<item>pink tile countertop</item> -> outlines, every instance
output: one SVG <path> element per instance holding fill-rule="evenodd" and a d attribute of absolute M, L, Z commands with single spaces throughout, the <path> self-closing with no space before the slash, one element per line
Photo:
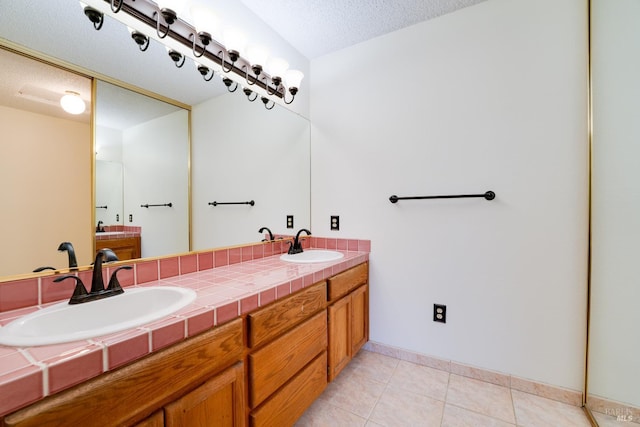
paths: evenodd
<path fill-rule="evenodd" d="M 311 264 L 295 264 L 281 261 L 277 249 L 274 255 L 263 253 L 261 257 L 244 257 L 245 247 L 138 262 L 132 271 L 120 271 L 119 276 L 124 287 L 164 286 L 178 286 L 194 289 L 197 294 L 196 300 L 188 306 L 161 320 L 132 329 L 87 340 L 55 345 L 21 348 L 0 346 L 0 416 L 4 415 L 53 394 L 136 360 L 150 353 L 178 342 L 235 318 L 368 260 L 370 247 L 370 241 L 359 241 L 354 245 L 340 239 L 312 238 L 310 244 L 312 248 L 334 249 L 344 253 L 345 257 L 337 261 Z M 43 297 L 47 280 L 43 278 L 39 285 L 38 305 L 0 312 L 0 326 L 19 317 L 49 305 Z M 62 298 L 69 298 L 72 292 L 66 288 Z M 83 280 L 87 285 L 90 281 L 87 273 Z"/>

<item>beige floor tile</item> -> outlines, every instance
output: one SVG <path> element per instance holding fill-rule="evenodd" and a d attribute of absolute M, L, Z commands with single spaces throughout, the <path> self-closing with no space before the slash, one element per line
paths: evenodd
<path fill-rule="evenodd" d="M 442 427 L 512 427 L 516 425 L 509 423 L 484 415 L 451 405 L 445 405 L 443 420 L 441 426 Z"/>
<path fill-rule="evenodd" d="M 389 384 L 407 391 L 444 401 L 447 389 L 450 373 L 404 361 L 400 361 L 391 378 Z"/>
<path fill-rule="evenodd" d="M 517 425 L 525 427 L 546 427 L 551 426 L 574 427 L 590 427 L 591 425 L 582 408 L 566 404 L 549 399 L 522 392 L 516 390 L 512 390 L 513 402 L 516 415 Z"/>
<path fill-rule="evenodd" d="M 372 421 L 367 421 L 365 427 L 385 427 L 380 424 L 378 424 Z"/>
<path fill-rule="evenodd" d="M 380 354 L 367 351 L 360 351 L 346 367 L 339 376 L 351 376 L 353 375 L 362 376 L 375 381 L 385 383 L 389 381 L 400 361 L 394 358 Z"/>
<path fill-rule="evenodd" d="M 365 426 L 366 419 L 358 416 L 335 406 L 323 400 L 316 400 L 313 405 L 309 408 L 297 422 L 294 426 L 301 427 L 360 427 Z"/>
<path fill-rule="evenodd" d="M 510 389 L 500 386 L 473 379 L 451 374 L 446 398 L 446 402 L 454 405 L 460 407 L 514 424 L 515 418 Z"/>
<path fill-rule="evenodd" d="M 380 425 L 393 427 L 398 426 L 439 426 L 442 418 L 444 402 L 433 399 L 429 397 L 411 393 L 401 389 L 388 385 L 375 407 L 371 415 L 370 420 Z"/>
<path fill-rule="evenodd" d="M 382 383 L 374 381 L 364 376 L 357 377 L 344 375 L 340 374 L 334 381 L 329 384 L 319 399 L 326 401 L 335 406 L 364 418 L 368 418 L 378 399 L 385 389 L 386 385 Z"/>

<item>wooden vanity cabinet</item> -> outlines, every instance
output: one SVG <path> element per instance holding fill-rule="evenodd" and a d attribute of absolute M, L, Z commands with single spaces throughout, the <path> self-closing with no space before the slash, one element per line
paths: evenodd
<path fill-rule="evenodd" d="M 245 405 L 243 351 L 243 326 L 240 318 L 148 356 L 141 360 L 88 381 L 72 388 L 46 398 L 28 407 L 6 416 L 3 421 L 5 426 L 160 426 L 165 425 L 172 426 L 213 425 L 208 422 L 199 424 L 203 417 L 216 420 L 216 425 L 245 426 Z"/>
<path fill-rule="evenodd" d="M 326 386 L 327 349 L 326 282 L 321 282 L 255 312 L 247 315 L 248 342 L 251 349 L 248 355 L 249 420 L 252 426 L 286 426 L 294 423 L 323 391 Z"/>
<path fill-rule="evenodd" d="M 131 237 L 115 238 L 103 240 L 96 240 L 96 253 L 105 248 L 109 248 L 115 253 L 119 260 L 127 260 L 141 258 L 141 237 L 138 236 Z"/>
<path fill-rule="evenodd" d="M 332 381 L 351 360 L 368 340 L 369 334 L 368 289 L 368 263 L 364 263 L 328 279 L 328 285 L 329 305 L 327 309 L 328 325 L 328 380 Z"/>

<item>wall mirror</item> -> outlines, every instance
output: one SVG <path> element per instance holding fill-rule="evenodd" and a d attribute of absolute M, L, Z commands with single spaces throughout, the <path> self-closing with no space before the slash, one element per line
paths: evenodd
<path fill-rule="evenodd" d="M 108 247 L 114 249 L 121 259 L 158 256 L 189 251 L 189 111 L 179 107 L 103 81 L 97 81 L 96 95 L 95 144 L 96 154 L 96 185 L 95 192 L 96 248 Z M 132 236 L 139 236 L 139 239 L 130 240 Z M 140 246 L 132 249 L 132 244 Z"/>
<path fill-rule="evenodd" d="M 640 170 L 637 165 L 640 157 L 638 114 L 640 110 L 640 54 L 640 2 L 633 0 L 591 0 L 592 135 L 592 207 L 590 321 L 588 359 L 587 406 L 601 426 L 623 425 L 630 426 L 640 422 L 640 346 L 637 329 L 640 324 L 640 273 L 637 267 L 638 242 L 640 238 Z"/>
<path fill-rule="evenodd" d="M 270 227 L 274 233 L 291 234 L 310 223 L 310 125 L 308 120 L 278 105 L 268 112 L 259 100 L 251 104 L 240 89 L 230 94 L 217 76 L 210 82 L 204 81 L 190 60 L 179 70 L 171 61 L 162 45 L 153 40 L 147 52 L 141 52 L 133 41 L 125 25 L 108 16 L 101 31 L 95 31 L 75 0 L 47 0 L 34 9 L 21 0 L 7 0 L 2 2 L 0 17 L 0 45 L 11 47 L 55 63 L 73 64 L 70 68 L 97 79 L 96 110 L 100 109 L 100 91 L 107 87 L 105 82 L 118 83 L 118 87 L 139 88 L 164 100 L 176 100 L 177 105 L 192 108 L 191 166 L 192 200 L 190 205 L 192 244 L 190 248 L 177 247 L 170 253 L 255 242 L 263 239 L 257 230 L 263 226 Z M 96 172 L 109 160 L 112 165 L 119 162 L 107 159 L 109 149 L 98 146 L 98 157 L 93 152 L 89 136 L 84 160 L 73 165 L 84 169 L 84 178 L 78 181 L 84 183 L 82 221 L 75 221 L 75 227 L 82 229 L 84 245 L 75 242 L 79 265 L 88 265 L 93 259 L 92 241 L 99 218 L 104 214 L 103 224 L 129 225 L 125 195 L 110 194 L 117 199 L 122 199 L 122 213 L 118 221 L 114 219 L 120 209 L 98 201 L 92 204 L 91 165 L 96 158 Z M 135 223 L 144 220 L 143 215 L 166 215 L 170 210 L 140 208 L 140 204 L 172 203 L 165 196 L 132 200 L 133 226 L 143 226 L 143 233 L 152 227 Z M 22 268 L 0 272 L 0 276 L 30 272 L 32 268 L 48 262 L 31 260 L 34 250 L 25 250 L 21 257 L 30 260 Z M 63 268 L 66 264 L 66 254 L 57 252 L 58 238 L 53 247 L 46 245 L 45 251 L 53 253 L 53 266 Z M 254 207 L 240 206 L 213 207 L 207 204 L 213 201 L 242 201 L 255 199 Z M 34 198 L 29 212 L 34 212 L 34 225 L 39 222 L 42 205 Z M 294 229 L 286 229 L 286 215 L 294 215 Z M 127 183 L 127 170 L 123 164 L 123 183 Z M 99 112 L 96 121 L 96 132 L 101 119 Z M 87 134 L 91 132 L 87 113 Z M 64 40 L 83 41 L 69 44 Z M 108 209 L 94 209 L 106 204 Z M 105 189 L 116 190 L 117 184 Z M 3 212 L 0 216 L 3 223 L 6 217 Z M 95 184 L 103 188 L 99 178 Z M 181 235 L 188 240 L 188 231 Z M 149 98 L 137 93 L 139 99 Z M 57 159 L 60 153 L 49 156 Z"/>

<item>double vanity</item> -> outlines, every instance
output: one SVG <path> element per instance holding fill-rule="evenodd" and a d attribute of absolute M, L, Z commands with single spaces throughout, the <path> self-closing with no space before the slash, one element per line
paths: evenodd
<path fill-rule="evenodd" d="M 346 365 L 368 339 L 368 241 L 312 238 L 305 239 L 305 252 L 291 256 L 285 255 L 287 245 L 279 241 L 136 262 L 132 271 L 122 271 L 119 276 L 126 293 L 111 298 L 77 305 L 90 308 L 94 304 L 123 302 L 123 315 L 135 316 L 136 312 L 125 307 L 138 305 L 141 312 L 150 311 L 158 289 L 179 292 L 171 300 L 185 299 L 185 306 L 172 313 L 136 326 L 127 325 L 122 329 L 82 341 L 33 347 L 0 347 L 0 357 L 12 351 L 25 359 L 24 371 L 34 370 L 21 378 L 40 378 L 28 401 L 21 402 L 13 398 L 0 409 L 2 424 L 9 426 L 52 425 L 108 425 L 177 426 L 192 425 L 206 419 L 206 425 L 292 425 L 322 392 L 326 386 Z M 0 367 L 0 391 L 21 393 L 31 386 L 17 378 Z M 112 324 L 120 323 L 114 306 L 94 315 Z M 33 317 L 47 309 L 31 308 L 13 311 Z M 12 312 L 0 313 L 0 322 L 4 329 L 11 319 Z M 141 292 L 148 304 L 133 302 Z M 89 320 L 79 319 L 78 325 L 91 324 Z M 115 268 L 105 268 L 106 278 Z"/>

